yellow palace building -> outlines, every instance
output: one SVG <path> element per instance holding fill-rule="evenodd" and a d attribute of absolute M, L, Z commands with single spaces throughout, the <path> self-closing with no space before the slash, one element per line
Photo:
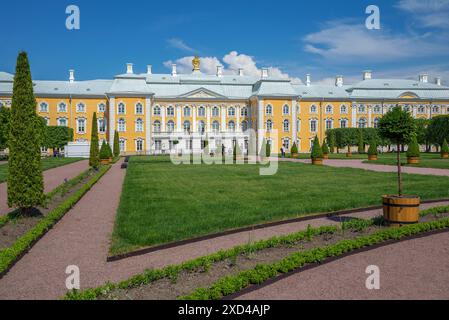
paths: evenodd
<path fill-rule="evenodd" d="M 150 66 L 145 74 L 134 73 L 132 64 L 127 64 L 126 73 L 117 76 L 112 80 L 75 81 L 74 70 L 70 70 L 68 81 L 34 81 L 34 91 L 37 101 L 37 112 L 49 125 L 68 126 L 74 129 L 74 143 L 86 143 L 90 140 L 93 113 L 97 112 L 99 137 L 113 143 L 114 130 L 118 130 L 120 137 L 120 147 L 122 154 L 159 154 L 185 150 L 193 152 L 200 151 L 204 145 L 204 141 L 209 140 L 209 149 L 221 149 L 223 145 L 229 150 L 236 141 L 244 151 L 247 146 L 248 129 L 257 130 L 259 141 L 264 137 L 278 149 L 282 146 L 289 150 L 295 141 L 300 152 L 309 152 L 313 140 L 317 135 L 322 140 L 327 129 L 350 127 L 376 127 L 378 120 L 394 106 L 399 105 L 413 114 L 417 118 L 431 118 L 437 115 L 449 114 L 449 87 L 442 86 L 439 78 L 430 84 L 428 75 L 420 75 L 418 81 L 394 79 L 373 79 L 371 71 L 365 71 L 360 82 L 345 86 L 343 76 L 336 76 L 335 85 L 314 84 L 308 74 L 303 84 L 296 84 L 289 80 L 271 76 L 267 68 L 262 69 L 260 76 L 247 76 L 242 69 L 232 75 L 224 74 L 222 66 L 218 66 L 215 76 L 201 73 L 199 57 L 193 61 L 193 71 L 189 74 L 179 74 L 174 64 L 170 74 L 153 74 Z M 0 106 L 10 106 L 13 86 L 13 75 L 0 71 Z M 270 131 L 277 131 L 276 141 L 271 141 Z"/>

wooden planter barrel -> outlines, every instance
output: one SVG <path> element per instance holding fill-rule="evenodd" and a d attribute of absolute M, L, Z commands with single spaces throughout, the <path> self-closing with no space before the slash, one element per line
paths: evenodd
<path fill-rule="evenodd" d="M 419 222 L 419 216 L 420 198 L 416 196 L 383 196 L 383 213 L 386 224 L 390 226 L 400 226 L 412 224 L 415 224 Z"/>
<path fill-rule="evenodd" d="M 346 157 L 349 158 L 353 157 L 352 156 L 352 153 L 346 153 Z"/>
<path fill-rule="evenodd" d="M 327 154 L 323 154 L 323 159 L 327 160 L 328 158 L 329 160 L 329 155 Z"/>
<path fill-rule="evenodd" d="M 368 160 L 371 161 L 377 161 L 378 160 L 378 156 L 376 155 L 368 155 Z"/>
<path fill-rule="evenodd" d="M 441 158 L 446 159 L 448 159 L 449 157 L 449 153 L 441 153 Z"/>
<path fill-rule="evenodd" d="M 420 158 L 418 157 L 408 157 L 407 159 L 407 163 L 410 164 L 419 164 L 420 160 Z"/>
<path fill-rule="evenodd" d="M 101 159 L 100 162 L 102 165 L 106 165 L 110 163 L 110 160 L 108 159 Z"/>
<path fill-rule="evenodd" d="M 322 165 L 323 163 L 323 159 L 319 158 L 315 158 L 317 159 L 312 159 L 312 164 L 315 165 Z"/>

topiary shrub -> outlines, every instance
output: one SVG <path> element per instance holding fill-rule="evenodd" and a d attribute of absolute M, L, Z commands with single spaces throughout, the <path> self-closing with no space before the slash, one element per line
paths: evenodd
<path fill-rule="evenodd" d="M 408 158 L 415 157 L 420 157 L 420 152 L 419 147 L 416 136 L 413 136 L 409 143 L 407 152 L 407 156 Z"/>
<path fill-rule="evenodd" d="M 445 138 L 441 147 L 441 153 L 442 155 L 445 154 L 449 153 L 449 147 L 446 139 Z"/>
<path fill-rule="evenodd" d="M 360 154 L 364 154 L 365 152 L 365 147 L 364 143 L 363 134 L 361 130 L 360 130 L 358 138 L 358 153 Z"/>
<path fill-rule="evenodd" d="M 313 145 L 311 156 L 312 159 L 322 159 L 323 157 L 323 152 L 321 147 L 319 141 L 318 137 L 316 136 L 314 140 Z"/>
<path fill-rule="evenodd" d="M 110 149 L 105 141 L 103 141 L 103 142 L 100 149 L 99 158 L 102 160 L 106 160 L 110 158 Z"/>
<path fill-rule="evenodd" d="M 297 154 L 298 154 L 298 148 L 296 143 L 293 143 L 291 150 L 291 155 L 294 156 Z"/>
<path fill-rule="evenodd" d="M 323 155 L 328 155 L 330 153 L 329 148 L 326 142 L 327 141 L 324 141 L 322 147 L 322 151 Z"/>
<path fill-rule="evenodd" d="M 120 154 L 119 138 L 119 134 L 117 130 L 115 130 L 114 133 L 114 142 L 113 149 L 114 157 L 118 157 Z"/>
<path fill-rule="evenodd" d="M 378 154 L 377 146 L 378 147 L 376 140 L 372 140 L 369 147 L 368 151 L 368 155 L 371 156 L 377 156 Z"/>
<path fill-rule="evenodd" d="M 92 168 L 97 169 L 98 169 L 99 165 L 99 151 L 98 144 L 99 146 L 98 130 L 98 126 L 96 113 L 94 111 L 92 122 L 92 128 L 90 146 L 90 153 L 89 164 Z"/>

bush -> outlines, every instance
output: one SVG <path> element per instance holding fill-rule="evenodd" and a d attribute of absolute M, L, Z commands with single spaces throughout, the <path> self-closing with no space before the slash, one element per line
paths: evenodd
<path fill-rule="evenodd" d="M 92 168 L 97 169 L 98 169 L 99 165 L 99 149 L 98 126 L 96 113 L 94 111 L 92 122 L 92 128 L 90 146 L 90 153 L 89 164 Z"/>
<path fill-rule="evenodd" d="M 368 155 L 370 156 L 374 156 L 378 155 L 377 146 L 377 144 L 374 139 L 372 142 L 371 140 L 370 146 L 368 150 Z"/>
<path fill-rule="evenodd" d="M 114 140 L 113 149 L 114 157 L 118 157 L 120 154 L 119 138 L 119 134 L 117 130 L 115 130 L 114 133 Z"/>
<path fill-rule="evenodd" d="M 318 137 L 316 136 L 314 140 L 313 145 L 311 156 L 312 159 L 322 159 L 323 157 L 323 152 L 321 147 L 319 141 Z"/>
<path fill-rule="evenodd" d="M 363 134 L 361 130 L 359 133 L 358 142 L 358 153 L 360 154 L 364 154 L 365 152 L 365 146 L 363 138 Z"/>
<path fill-rule="evenodd" d="M 442 154 L 447 153 L 449 153 L 449 147 L 446 139 L 445 138 L 441 147 L 441 152 Z"/>
<path fill-rule="evenodd" d="M 62 148 L 68 144 L 68 142 L 73 141 L 73 129 L 68 127 L 56 126 L 46 126 L 44 130 L 44 139 L 42 145 L 48 148 L 56 149 L 58 148 Z"/>
<path fill-rule="evenodd" d="M 440 144 L 444 139 L 448 140 L 449 138 L 449 115 L 444 115 L 440 116 L 437 116 L 431 119 L 427 129 L 427 134 L 429 142 L 436 145 Z"/>
<path fill-rule="evenodd" d="M 330 152 L 329 153 L 329 148 L 326 142 L 327 141 L 324 141 L 322 147 L 322 151 L 324 155 L 328 155 Z"/>
<path fill-rule="evenodd" d="M 291 148 L 291 154 L 294 155 L 298 154 L 298 148 L 296 143 L 293 143 L 292 147 Z"/>
<path fill-rule="evenodd" d="M 414 136 L 411 140 L 408 146 L 407 157 L 420 157 L 420 153 L 419 146 L 417 140 L 418 139 Z"/>
<path fill-rule="evenodd" d="M 100 151 L 100 155 L 99 156 L 101 160 L 106 160 L 112 157 L 112 152 L 109 146 L 106 142 L 107 141 L 103 141 Z"/>

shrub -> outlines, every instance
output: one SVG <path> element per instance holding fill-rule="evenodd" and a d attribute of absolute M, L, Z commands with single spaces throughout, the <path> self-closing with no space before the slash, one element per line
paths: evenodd
<path fill-rule="evenodd" d="M 372 140 L 370 144 L 370 146 L 368 150 L 368 155 L 370 156 L 374 156 L 378 155 L 377 146 L 377 142 L 376 144 L 375 140 Z"/>
<path fill-rule="evenodd" d="M 441 152 L 442 154 L 447 153 L 449 153 L 449 147 L 446 139 L 445 138 L 441 147 Z"/>
<path fill-rule="evenodd" d="M 106 142 L 107 141 L 103 141 L 100 151 L 99 157 L 101 160 L 105 160 L 110 158 L 111 156 L 110 148 Z"/>
<path fill-rule="evenodd" d="M 358 140 L 358 153 L 360 154 L 364 154 L 365 152 L 365 147 L 363 138 L 363 134 L 361 130 L 359 133 Z"/>
<path fill-rule="evenodd" d="M 324 155 L 328 155 L 329 153 L 329 148 L 326 142 L 327 141 L 324 141 L 322 147 L 322 151 Z"/>
<path fill-rule="evenodd" d="M 407 157 L 418 157 L 420 156 L 420 152 L 419 147 L 416 136 L 414 136 L 411 140 L 408 146 Z"/>
<path fill-rule="evenodd" d="M 68 142 L 73 141 L 73 129 L 68 127 L 56 126 L 46 126 L 44 130 L 44 139 L 42 145 L 48 148 L 56 149 L 58 148 L 62 148 L 68 144 Z"/>
<path fill-rule="evenodd" d="M 327 141 L 328 141 L 329 148 L 331 153 L 335 153 L 336 144 L 336 140 L 335 131 L 331 130 L 328 135 Z"/>
<path fill-rule="evenodd" d="M 99 165 L 99 145 L 98 130 L 97 117 L 95 112 L 94 111 L 92 122 L 92 128 L 90 146 L 90 153 L 89 164 L 92 168 L 97 169 L 98 169 Z"/>
<path fill-rule="evenodd" d="M 113 149 L 114 157 L 118 157 L 120 154 L 119 138 L 119 134 L 117 130 L 115 130 L 114 133 L 114 142 Z"/>
<path fill-rule="evenodd" d="M 319 141 L 318 137 L 316 136 L 314 140 L 313 145 L 311 156 L 312 159 L 322 159 L 323 157 L 323 152 L 321 147 Z"/>
<path fill-rule="evenodd" d="M 296 143 L 293 143 L 292 147 L 291 148 L 291 154 L 294 155 L 298 154 L 298 148 Z"/>

